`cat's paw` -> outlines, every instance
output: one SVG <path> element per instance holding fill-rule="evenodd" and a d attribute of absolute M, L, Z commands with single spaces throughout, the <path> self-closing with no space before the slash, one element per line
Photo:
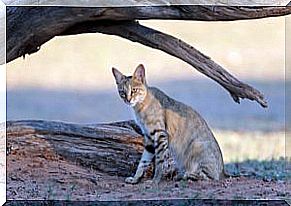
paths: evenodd
<path fill-rule="evenodd" d="M 146 180 L 144 183 L 147 185 L 156 185 L 157 183 L 153 180 Z"/>
<path fill-rule="evenodd" d="M 133 177 L 129 177 L 125 179 L 125 182 L 129 184 L 134 184 L 138 183 L 138 179 L 137 179 Z"/>
<path fill-rule="evenodd" d="M 152 180 L 147 180 L 144 182 L 145 184 L 154 185 L 158 185 L 160 182 L 160 180 L 156 179 L 150 179 Z"/>
<path fill-rule="evenodd" d="M 191 178 L 190 177 L 190 176 L 188 172 L 185 172 L 183 176 L 182 174 L 182 179 L 181 180 L 185 181 Z"/>

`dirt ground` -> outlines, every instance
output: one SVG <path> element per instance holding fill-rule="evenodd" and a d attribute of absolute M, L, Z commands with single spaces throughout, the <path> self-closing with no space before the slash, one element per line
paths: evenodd
<path fill-rule="evenodd" d="M 221 199 L 291 199 L 291 180 L 289 174 L 285 173 L 284 160 L 265 162 L 247 161 L 240 163 L 231 163 L 226 165 L 226 169 L 234 174 L 236 169 L 241 174 L 247 174 L 251 176 L 244 176 L 217 181 L 183 181 L 177 182 L 166 180 L 162 181 L 160 185 L 156 186 L 145 182 L 135 185 L 129 185 L 124 183 L 124 177 L 111 176 L 99 172 L 89 168 L 85 168 L 74 163 L 70 162 L 55 154 L 49 144 L 43 140 L 39 139 L 36 143 L 21 148 L 21 140 L 14 141 L 8 140 L 8 144 L 13 146 L 11 151 L 7 158 L 7 198 L 10 200 L 28 199 L 39 200 L 122 200 L 145 199 L 197 198 L 198 199 L 210 198 Z M 34 145 L 42 145 L 43 147 L 37 147 Z"/>

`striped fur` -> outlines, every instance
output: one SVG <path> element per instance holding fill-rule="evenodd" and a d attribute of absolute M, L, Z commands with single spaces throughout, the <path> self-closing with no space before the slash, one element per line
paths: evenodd
<path fill-rule="evenodd" d="M 144 172 L 154 159 L 155 167 L 155 171 L 153 181 L 158 183 L 161 180 L 163 172 L 163 162 L 169 149 L 173 155 L 178 169 L 178 174 L 183 174 L 183 178 L 196 180 L 199 179 L 213 179 L 217 180 L 224 177 L 224 168 L 222 155 L 218 144 L 210 129 L 203 118 L 195 111 L 190 107 L 182 103 L 171 98 L 155 87 L 148 87 L 145 78 L 145 70 L 143 65 L 139 65 L 132 76 L 127 77 L 117 70 L 113 68 L 113 73 L 115 77 L 119 93 L 124 102 L 132 106 L 135 114 L 136 121 L 143 131 L 145 140 L 145 148 L 135 175 L 126 179 L 126 183 L 138 183 Z"/>

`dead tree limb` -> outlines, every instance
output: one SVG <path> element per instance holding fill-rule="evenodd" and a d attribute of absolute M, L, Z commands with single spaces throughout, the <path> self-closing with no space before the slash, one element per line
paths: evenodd
<path fill-rule="evenodd" d="M 106 8 L 77 8 L 55 7 L 7 7 L 7 62 L 11 61 L 19 57 L 36 52 L 40 49 L 41 45 L 56 36 L 63 35 L 91 32 L 97 32 L 120 36 L 143 44 L 162 51 L 179 58 L 194 66 L 198 71 L 213 79 L 229 91 L 234 101 L 239 103 L 241 98 L 246 98 L 257 101 L 262 107 L 267 107 L 267 103 L 261 93 L 247 84 L 241 82 L 209 58 L 195 49 L 191 46 L 171 36 L 140 25 L 134 22 L 135 20 L 160 19 L 194 20 L 209 21 L 227 21 L 247 19 L 252 19 L 286 15 L 291 13 L 291 7 L 241 7 L 205 6 L 198 5 L 194 6 L 168 6 L 126 7 L 120 8 L 116 7 Z M 110 22 L 111 25 L 104 26 L 104 22 Z"/>
<path fill-rule="evenodd" d="M 41 45 L 54 37 L 59 35 L 66 30 L 76 24 L 84 22 L 101 20 L 124 21 L 156 19 L 188 20 L 211 21 L 226 21 L 261 18 L 279 16 L 291 14 L 291 7 L 246 7 L 224 6 L 203 6 L 199 5 L 191 6 L 156 6 L 132 7 L 88 8 L 78 8 L 56 7 L 7 7 L 7 63 L 19 57 L 38 51 Z"/>
<path fill-rule="evenodd" d="M 13 150 L 14 144 L 13 146 L 14 139 L 21 137 L 21 147 L 25 147 L 25 145 L 31 144 L 27 139 L 32 135 L 36 138 L 40 138 L 49 142 L 56 154 L 61 156 L 70 161 L 75 162 L 87 167 L 91 167 L 99 171 L 112 175 L 127 176 L 131 175 L 136 169 L 143 147 L 143 138 L 138 127 L 132 121 L 120 122 L 109 124 L 86 125 L 76 124 L 70 124 L 61 122 L 47 121 L 30 120 L 28 121 L 7 121 L 7 142 L 11 145 Z"/>
<path fill-rule="evenodd" d="M 203 54 L 193 47 L 179 39 L 172 36 L 147 27 L 141 25 L 137 22 L 124 22 L 119 24 L 110 22 L 104 23 L 103 25 L 98 22 L 87 22 L 89 23 L 76 25 L 63 33 L 63 35 L 70 34 L 76 34 L 93 32 L 93 33 L 97 32 L 106 34 L 115 35 L 134 41 L 153 48 L 161 50 L 188 63 L 200 72 L 212 79 L 221 85 L 227 90 L 228 90 L 235 102 L 239 103 L 241 98 L 245 98 L 256 101 L 263 107 L 267 107 L 267 103 L 264 99 L 264 96 L 259 91 L 248 85 L 240 81 L 216 63 L 209 57 Z"/>

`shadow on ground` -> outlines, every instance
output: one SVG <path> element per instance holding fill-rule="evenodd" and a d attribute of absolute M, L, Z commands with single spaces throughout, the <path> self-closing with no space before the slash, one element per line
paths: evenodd
<path fill-rule="evenodd" d="M 286 168 L 289 162 L 290 165 L 290 159 L 289 161 L 285 160 L 286 159 L 282 157 L 277 160 L 264 160 L 260 161 L 256 160 L 246 160 L 242 162 L 237 162 L 225 164 L 225 169 L 226 173 L 231 175 L 238 176 L 244 176 L 250 178 L 260 179 L 266 181 L 287 181 L 287 180 L 291 181 L 291 171 Z"/>

